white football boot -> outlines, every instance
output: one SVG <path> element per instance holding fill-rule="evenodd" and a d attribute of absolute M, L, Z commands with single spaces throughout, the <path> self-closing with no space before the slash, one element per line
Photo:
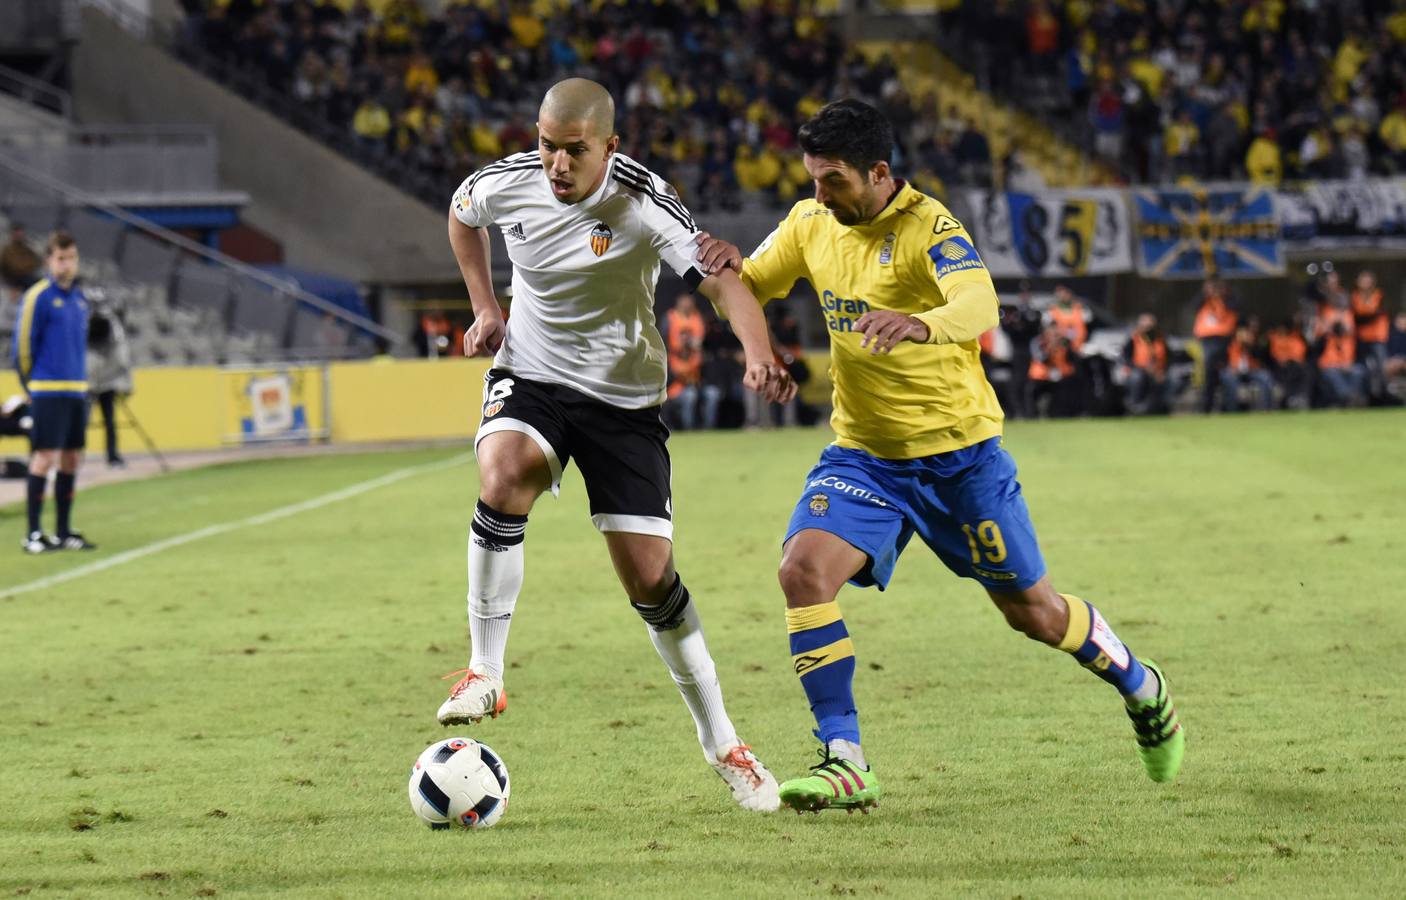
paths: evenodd
<path fill-rule="evenodd" d="M 451 689 L 449 697 L 440 707 L 437 714 L 438 721 L 443 725 L 478 724 L 485 716 L 495 718 L 506 709 L 506 695 L 502 679 L 488 674 L 476 672 L 471 669 L 465 669 L 446 675 L 445 679 L 460 675 L 464 675 Z"/>
<path fill-rule="evenodd" d="M 40 531 L 34 531 L 29 534 L 22 543 L 22 548 L 26 554 L 36 555 L 61 550 L 59 542 L 56 538 L 46 535 Z"/>
<path fill-rule="evenodd" d="M 722 747 L 716 757 L 709 761 L 713 768 L 731 789 L 734 798 L 741 807 L 749 811 L 768 812 L 777 810 L 780 804 L 777 781 L 745 744 L 738 743 Z"/>

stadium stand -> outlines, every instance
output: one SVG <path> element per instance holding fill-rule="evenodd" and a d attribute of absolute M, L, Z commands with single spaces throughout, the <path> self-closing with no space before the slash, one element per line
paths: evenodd
<path fill-rule="evenodd" d="M 1096 158 L 1080 145 L 1064 138 L 1067 129 L 1056 130 L 1050 122 L 997 98 L 978 84 L 977 78 L 930 43 L 921 41 L 862 43 L 859 48 L 871 59 L 892 59 L 906 95 L 925 98 L 911 114 L 917 118 L 914 127 L 924 129 L 924 137 L 912 159 L 914 183 L 939 196 L 946 196 L 945 182 L 986 184 L 1017 189 L 1115 183 L 1123 179 L 1119 170 L 1108 161 Z M 962 148 L 962 141 L 974 131 L 989 142 L 984 171 Z M 940 173 L 957 171 L 956 179 L 946 178 Z"/>
<path fill-rule="evenodd" d="M 899 128 L 898 169 L 972 223 L 986 187 L 1029 192 L 1140 181 L 1351 176 L 1396 171 L 1391 141 L 1406 142 L 1406 109 L 1393 113 L 1406 19 L 1383 3 L 1350 2 L 1315 11 L 1285 3 L 1120 2 L 766 3 L 735 0 L 662 4 L 640 0 L 439 3 L 410 0 L 187 0 L 174 24 L 139 23 L 133 31 L 175 69 L 172 53 L 230 89 L 199 79 L 213 91 L 245 98 L 315 139 L 310 141 L 245 104 L 243 114 L 274 125 L 369 182 L 383 180 L 413 208 L 440 213 L 452 184 L 481 164 L 532 144 L 535 105 L 547 84 L 567 73 L 598 77 L 619 98 L 624 150 L 673 180 L 707 227 L 750 246 L 770 229 L 777 209 L 809 189 L 793 145 L 795 127 L 828 99 L 847 94 L 872 99 Z M 366 351 L 369 341 L 349 341 L 337 325 L 287 297 L 282 282 L 192 261 L 189 253 L 108 219 L 44 203 L 4 208 L 39 234 L 54 223 L 68 223 L 128 311 L 139 363 L 234 362 L 296 353 L 322 357 Z M 1197 342 L 1176 337 L 1191 321 L 1178 313 L 1183 289 L 1145 274 L 1129 255 L 1114 276 L 1079 286 L 1107 304 L 1103 344 L 1075 371 L 1083 385 L 1068 405 L 1080 414 L 1116 411 L 1105 389 L 1119 387 L 1127 319 L 1152 308 L 1167 324 L 1177 394 L 1185 401 L 1206 377 Z M 408 309 L 419 322 L 418 343 L 452 353 L 455 341 L 429 341 L 430 333 L 454 335 L 467 324 L 454 276 L 389 277 L 327 266 L 395 297 L 396 328 L 410 334 Z M 1240 290 L 1246 316 L 1276 322 L 1298 290 L 1249 282 Z M 1048 296 L 1059 276 L 1081 276 L 1081 262 L 1035 274 L 1037 295 Z M 804 344 L 825 337 L 803 296 L 796 304 Z M 1325 86 L 1316 103 L 1295 109 L 1284 100 L 1316 77 Z M 310 218 L 279 219 L 290 234 L 325 234 Z M 1113 223 L 1105 233 L 1118 245 L 1139 240 L 1126 224 Z M 1303 302 L 1309 364 L 1316 360 L 1311 304 Z M 1388 305 L 1401 279 L 1387 264 Z M 1350 139 L 1355 135 L 1367 145 L 1365 168 Z M 87 7 L 111 12 L 109 0 L 84 0 Z M 302 160 L 283 169 L 325 171 Z M 157 110 L 117 103 L 129 115 Z M 326 194 L 364 195 L 328 184 Z M 31 164 L 45 161 L 31 138 Z M 76 180 L 75 168 L 45 170 Z"/>
<path fill-rule="evenodd" d="M 992 101 L 957 84 L 950 117 L 938 116 L 937 84 L 929 77 L 920 96 L 911 91 L 889 55 L 859 46 L 844 34 L 839 20 L 816 13 L 827 4 L 657 3 L 635 0 L 598 4 L 453 4 L 434 18 L 408 0 L 372 5 L 300 0 L 276 5 L 192 1 L 176 44 L 183 58 L 347 154 L 382 173 L 437 208 L 443 205 L 444 186 L 491 160 L 531 145 L 535 105 L 545 87 L 566 73 L 596 78 L 619 98 L 624 151 L 664 175 L 699 205 L 735 208 L 750 194 L 784 205 L 806 189 L 805 172 L 789 151 L 796 127 L 832 96 L 855 95 L 875 99 L 899 126 L 900 152 L 915 171 L 943 173 L 927 187 L 990 183 L 992 142 L 980 129 L 989 120 L 999 127 L 999 146 L 1049 147 L 1048 133 L 1025 121 L 1014 125 L 1005 111 L 985 113 Z M 1058 183 L 1069 170 L 1068 158 L 1039 152 L 1033 164 Z"/>
<path fill-rule="evenodd" d="M 940 14 L 945 47 L 960 54 L 981 82 L 1043 114 L 1085 121 L 1086 145 L 1140 181 L 1256 179 L 1355 177 L 1406 172 L 1406 6 L 1383 0 L 1306 3 L 1265 0 L 1231 3 L 1189 2 L 1027 2 L 967 0 Z"/>

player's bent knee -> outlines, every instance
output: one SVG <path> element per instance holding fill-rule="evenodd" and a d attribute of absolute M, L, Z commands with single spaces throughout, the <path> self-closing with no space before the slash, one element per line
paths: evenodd
<path fill-rule="evenodd" d="M 506 465 L 496 465 L 481 470 L 479 497 L 487 505 L 500 512 L 524 516 L 529 512 L 536 498 L 544 488 L 539 486 L 530 469 Z"/>
<path fill-rule="evenodd" d="M 783 560 L 778 571 L 778 581 L 790 607 L 818 604 L 833 600 L 844 580 L 836 581 L 835 577 L 826 572 L 824 567 L 818 559 L 802 555 L 788 555 Z"/>
<path fill-rule="evenodd" d="M 29 468 L 30 473 L 36 475 L 46 475 L 54 467 L 57 457 L 57 451 L 40 450 L 34 452 L 31 457 Z"/>

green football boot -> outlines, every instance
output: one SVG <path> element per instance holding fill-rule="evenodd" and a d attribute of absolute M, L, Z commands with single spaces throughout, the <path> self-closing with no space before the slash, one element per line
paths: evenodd
<path fill-rule="evenodd" d="M 780 803 L 801 813 L 807 811 L 816 812 L 828 808 L 846 809 L 851 815 L 856 809 L 867 815 L 869 807 L 877 807 L 880 796 L 880 786 L 872 768 L 864 769 L 849 761 L 831 757 L 825 747 L 819 751 L 823 761 L 812 768 L 809 776 L 787 780 L 779 786 Z"/>
<path fill-rule="evenodd" d="M 1181 766 L 1185 750 L 1185 733 L 1169 695 L 1166 678 L 1156 663 L 1142 659 L 1143 666 L 1156 675 L 1159 683 L 1158 697 L 1127 709 L 1137 737 L 1138 751 L 1149 777 L 1155 782 L 1169 782 L 1175 779 Z"/>

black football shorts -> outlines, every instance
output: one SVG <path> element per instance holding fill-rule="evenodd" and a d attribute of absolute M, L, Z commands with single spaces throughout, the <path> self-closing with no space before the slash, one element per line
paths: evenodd
<path fill-rule="evenodd" d="M 85 448 L 89 409 L 87 397 L 41 393 L 32 396 L 30 412 L 32 420 L 31 445 L 34 450 L 76 450 Z"/>
<path fill-rule="evenodd" d="M 587 490 L 592 521 L 599 530 L 649 534 L 672 539 L 671 466 L 666 444 L 669 433 L 656 406 L 632 410 L 609 405 L 563 385 L 527 380 L 504 369 L 492 368 L 485 376 L 483 419 L 475 439 L 475 446 L 488 435 L 501 431 L 516 431 L 530 436 L 546 457 L 551 470 L 553 494 L 557 493 L 566 464 L 574 458 Z"/>

